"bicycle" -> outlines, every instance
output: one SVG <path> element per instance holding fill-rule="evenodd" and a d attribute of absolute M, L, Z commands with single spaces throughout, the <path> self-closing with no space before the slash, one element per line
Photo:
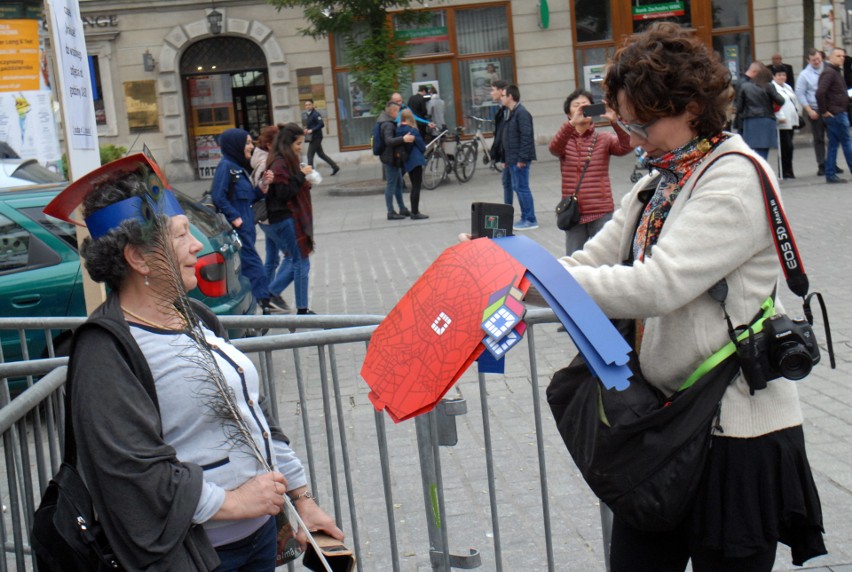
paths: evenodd
<path fill-rule="evenodd" d="M 433 190 L 446 181 L 450 174 L 454 169 L 454 159 L 449 156 L 443 149 L 443 144 L 450 131 L 444 127 L 441 132 L 431 141 L 427 144 L 424 156 L 426 160 L 426 164 L 424 167 L 422 187 L 428 190 Z"/>
<path fill-rule="evenodd" d="M 481 143 L 483 151 L 483 163 L 487 165 L 492 169 L 498 172 L 502 172 L 502 168 L 497 161 L 492 158 L 490 151 L 490 147 L 483 135 L 482 124 L 493 121 L 466 114 L 465 117 L 475 122 L 476 128 L 473 139 L 459 146 L 456 153 L 456 163 L 455 168 L 457 176 L 460 181 L 467 182 L 473 175 L 475 171 L 478 158 L 478 150 Z"/>

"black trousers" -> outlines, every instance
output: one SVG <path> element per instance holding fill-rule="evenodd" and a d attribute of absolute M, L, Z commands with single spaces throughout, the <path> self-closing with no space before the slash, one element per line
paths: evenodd
<path fill-rule="evenodd" d="M 825 126 L 821 116 L 814 120 L 808 116 L 808 120 L 810 124 L 812 135 L 814 151 L 819 169 L 824 167 L 826 151 L 826 139 Z"/>
<path fill-rule="evenodd" d="M 610 562 L 611 572 L 683 572 L 691 559 L 693 572 L 771 572 L 775 560 L 777 547 L 774 543 L 770 548 L 755 553 L 745 558 L 726 558 L 718 551 L 691 546 L 685 526 L 678 530 L 667 532 L 646 532 L 635 529 L 624 524 L 616 517 L 613 522 Z"/>
<path fill-rule="evenodd" d="M 409 178 L 411 182 L 410 198 L 411 208 L 411 212 L 415 214 L 419 213 L 419 204 L 420 196 L 423 174 L 423 170 L 422 166 L 418 166 L 408 172 Z"/>
<path fill-rule="evenodd" d="M 322 146 L 322 138 L 317 138 L 315 137 L 309 142 L 307 154 L 308 165 L 312 167 L 314 166 L 314 156 L 317 155 L 335 170 L 339 168 L 337 164 L 329 157 L 324 153 Z"/>
<path fill-rule="evenodd" d="M 783 129 L 779 131 L 782 172 L 783 177 L 787 177 L 794 176 L 793 165 L 793 143 L 794 129 Z"/>

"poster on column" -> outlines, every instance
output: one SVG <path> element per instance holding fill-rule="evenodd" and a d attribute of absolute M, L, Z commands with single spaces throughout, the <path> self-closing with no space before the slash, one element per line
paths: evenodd
<path fill-rule="evenodd" d="M 36 158 L 43 166 L 59 161 L 61 157 L 52 106 L 52 99 L 50 90 L 0 93 L 0 141 L 6 141 L 22 158 Z"/>
<path fill-rule="evenodd" d="M 97 149 L 97 132 L 92 95 L 90 88 L 91 84 L 89 67 L 83 28 L 77 0 L 47 0 L 51 16 L 50 24 L 58 40 L 58 58 L 57 67 L 62 76 L 62 90 L 60 97 L 68 123 L 67 130 L 70 148 L 78 150 L 90 150 Z"/>

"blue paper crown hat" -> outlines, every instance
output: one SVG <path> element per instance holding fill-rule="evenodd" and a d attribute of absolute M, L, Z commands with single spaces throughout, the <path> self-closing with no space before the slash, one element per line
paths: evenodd
<path fill-rule="evenodd" d="M 148 154 L 138 153 L 106 164 L 70 184 L 45 207 L 43 212 L 58 219 L 80 226 L 87 226 L 93 239 L 97 239 L 107 234 L 126 220 L 134 219 L 144 222 L 157 214 L 172 216 L 185 213 L 170 189 L 166 179 L 156 162 Z M 82 222 L 72 218 L 72 213 L 85 199 L 91 193 L 104 183 L 121 175 L 133 173 L 148 173 L 144 180 L 148 193 L 144 196 L 134 196 L 110 205 L 92 213 Z"/>

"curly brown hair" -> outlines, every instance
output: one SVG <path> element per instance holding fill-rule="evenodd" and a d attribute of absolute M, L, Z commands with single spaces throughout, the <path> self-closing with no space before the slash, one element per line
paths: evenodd
<path fill-rule="evenodd" d="M 609 62 L 604 81 L 605 96 L 609 106 L 619 112 L 617 94 L 622 91 L 632 105 L 638 121 L 647 122 L 660 118 L 678 116 L 688 110 L 698 115 L 691 124 L 700 136 L 708 136 L 720 132 L 727 123 L 730 104 L 734 93 L 729 72 L 716 53 L 709 50 L 705 44 L 691 32 L 674 23 L 660 22 L 652 25 L 642 33 L 629 37 Z"/>

